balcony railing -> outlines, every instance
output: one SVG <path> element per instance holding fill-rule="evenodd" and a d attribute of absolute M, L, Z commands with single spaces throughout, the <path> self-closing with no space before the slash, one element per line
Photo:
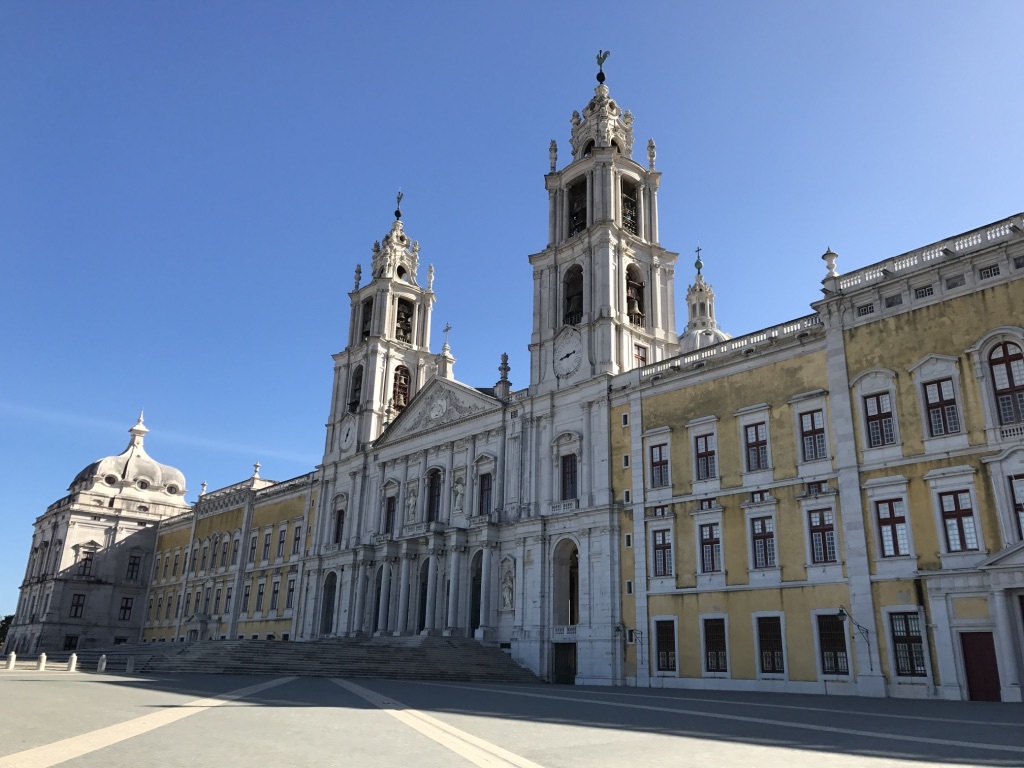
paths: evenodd
<path fill-rule="evenodd" d="M 550 508 L 551 513 L 557 513 L 569 511 L 574 511 L 579 509 L 579 498 L 552 502 Z"/>

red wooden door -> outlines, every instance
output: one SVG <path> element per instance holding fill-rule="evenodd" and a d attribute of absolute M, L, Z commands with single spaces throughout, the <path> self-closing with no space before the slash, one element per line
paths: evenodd
<path fill-rule="evenodd" d="M 1000 701 L 1000 685 L 993 636 L 991 632 L 962 632 L 960 634 L 967 685 L 970 701 Z"/>

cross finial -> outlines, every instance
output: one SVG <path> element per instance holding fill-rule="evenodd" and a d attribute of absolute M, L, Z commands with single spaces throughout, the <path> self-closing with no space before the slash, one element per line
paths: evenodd
<path fill-rule="evenodd" d="M 448 343 L 448 337 L 449 333 L 452 329 L 452 325 L 451 327 L 447 322 L 442 332 L 445 334 L 445 340 L 444 344 L 447 345 Z"/>
<path fill-rule="evenodd" d="M 700 275 L 703 264 L 700 254 L 702 250 L 698 243 L 698 245 L 695 250 L 697 258 L 695 265 L 698 275 Z"/>

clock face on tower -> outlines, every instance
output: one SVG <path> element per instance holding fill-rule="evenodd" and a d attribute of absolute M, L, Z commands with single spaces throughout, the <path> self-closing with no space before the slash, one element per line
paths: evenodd
<path fill-rule="evenodd" d="M 354 445 L 356 441 L 356 426 L 355 419 L 349 415 L 342 423 L 340 429 L 340 436 L 339 445 L 342 452 L 348 452 Z"/>
<path fill-rule="evenodd" d="M 553 364 L 555 373 L 559 378 L 566 379 L 572 377 L 580 368 L 582 361 L 582 340 L 579 332 L 573 329 L 563 333 L 555 343 Z"/>

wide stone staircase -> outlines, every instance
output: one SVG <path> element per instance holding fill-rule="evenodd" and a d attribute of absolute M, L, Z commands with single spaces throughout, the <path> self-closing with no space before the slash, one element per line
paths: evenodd
<path fill-rule="evenodd" d="M 495 646 L 483 645 L 473 639 L 426 636 L 406 637 L 369 637 L 335 638 L 306 642 L 243 640 L 210 641 L 175 644 L 153 643 L 116 646 L 108 649 L 91 649 L 78 652 L 78 670 L 95 672 L 100 655 L 107 655 L 107 672 L 125 672 L 130 658 L 134 674 L 242 674 L 428 680 L 508 682 L 540 682 L 533 673 L 515 663 L 510 656 Z M 48 654 L 48 669 L 64 668 L 69 652 Z M 34 668 L 36 662 L 18 657 L 17 669 Z"/>

